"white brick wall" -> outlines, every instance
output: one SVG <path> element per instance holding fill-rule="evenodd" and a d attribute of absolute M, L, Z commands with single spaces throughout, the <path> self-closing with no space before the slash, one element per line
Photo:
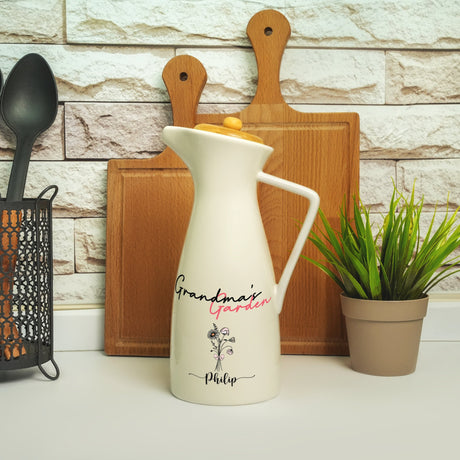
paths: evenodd
<path fill-rule="evenodd" d="M 37 139 L 25 194 L 33 196 L 50 183 L 56 183 L 60 189 L 54 208 L 55 304 L 87 304 L 104 302 L 106 163 L 110 158 L 147 158 L 163 149 L 159 136 L 161 129 L 171 122 L 171 112 L 161 74 L 168 60 L 178 54 L 190 54 L 200 59 L 208 72 L 208 81 L 201 100 L 199 112 L 225 111 L 232 112 L 247 105 L 255 93 L 257 72 L 254 56 L 245 32 L 248 21 L 258 11 L 269 7 L 281 11 L 290 21 L 292 33 L 281 67 L 281 88 L 286 101 L 301 111 L 355 111 L 361 115 L 361 193 L 364 200 L 377 213 L 389 202 L 393 178 L 400 188 L 409 190 L 417 178 L 417 190 L 424 193 L 428 212 L 450 192 L 451 207 L 460 205 L 460 11 L 457 1 L 409 0 L 309 0 L 238 0 L 217 2 L 213 0 L 97 0 L 0 1 L 0 67 L 5 77 L 18 59 L 29 52 L 38 52 L 48 60 L 57 78 L 60 100 L 59 115 L 53 127 Z M 5 194 L 15 139 L 0 121 L 0 192 Z M 445 292 L 460 292 L 460 277 L 453 277 L 440 288 Z"/>

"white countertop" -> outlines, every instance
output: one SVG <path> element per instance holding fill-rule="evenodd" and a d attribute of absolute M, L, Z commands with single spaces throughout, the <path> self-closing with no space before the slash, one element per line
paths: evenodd
<path fill-rule="evenodd" d="M 161 358 L 108 357 L 102 352 L 55 352 L 55 358 L 62 370 L 58 381 L 48 381 L 37 368 L 18 371 L 0 371 L 0 459 L 114 460 L 171 459 L 235 460 L 256 459 L 303 459 L 404 460 L 417 459 L 444 460 L 460 458 L 460 342 L 422 342 L 416 373 L 403 377 L 374 377 L 351 371 L 348 357 L 282 356 L 282 391 L 276 399 L 254 405 L 230 407 L 214 407 L 191 404 L 176 399 L 169 392 L 169 361 Z"/>

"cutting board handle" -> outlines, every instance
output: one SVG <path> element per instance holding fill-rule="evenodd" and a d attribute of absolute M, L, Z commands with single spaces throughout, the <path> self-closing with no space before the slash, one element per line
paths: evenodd
<path fill-rule="evenodd" d="M 277 11 L 273 10 L 264 10 L 255 14 L 248 23 L 247 30 L 247 34 L 252 44 L 256 58 L 258 70 L 258 86 L 252 104 L 265 104 L 284 103 L 284 99 L 281 93 L 279 77 L 282 57 L 288 40 L 291 34 L 291 30 L 289 22 L 284 15 Z"/>
<path fill-rule="evenodd" d="M 173 123 L 176 126 L 193 128 L 195 124 L 196 113 L 201 94 L 207 79 L 207 74 L 205 68 L 199 60 L 189 55 L 180 55 L 171 59 L 166 65 L 163 70 L 162 76 L 169 95 L 172 109 Z M 168 147 L 161 153 L 152 159 L 155 168 L 172 168 L 187 169 L 186 164 Z"/>
<path fill-rule="evenodd" d="M 174 126 L 193 127 L 195 123 L 195 116 L 201 94 L 207 79 L 206 70 L 199 60 L 189 55 L 181 55 L 173 58 L 165 65 L 162 76 L 169 94 L 172 107 Z"/>

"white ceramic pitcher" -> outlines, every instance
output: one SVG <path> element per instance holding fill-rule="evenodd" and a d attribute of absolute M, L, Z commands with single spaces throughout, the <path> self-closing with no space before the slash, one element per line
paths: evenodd
<path fill-rule="evenodd" d="M 229 117 L 224 122 L 224 127 L 209 125 L 198 125 L 193 129 L 169 126 L 163 130 L 163 139 L 183 160 L 191 171 L 195 188 L 194 204 L 175 283 L 172 321 L 170 366 L 172 393 L 180 399 L 203 404 L 222 405 L 248 404 L 273 398 L 278 394 L 280 381 L 280 337 L 278 316 L 281 310 L 288 283 L 314 221 L 319 205 L 319 197 L 313 190 L 262 172 L 263 166 L 274 149 L 263 144 L 261 139 L 241 131 L 241 120 Z M 308 212 L 296 242 L 278 284 L 276 284 L 271 258 L 258 205 L 257 186 L 258 181 L 304 196 L 310 201 Z"/>

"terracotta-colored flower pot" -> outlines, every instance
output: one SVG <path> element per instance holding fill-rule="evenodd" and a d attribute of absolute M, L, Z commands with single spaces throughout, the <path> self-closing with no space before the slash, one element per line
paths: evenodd
<path fill-rule="evenodd" d="M 382 376 L 398 376 L 414 373 L 416 366 L 423 320 L 427 312 L 428 296 L 420 299 L 401 301 L 390 301 L 355 299 L 341 294 L 342 309 L 346 322 L 352 369 L 363 373 Z"/>

